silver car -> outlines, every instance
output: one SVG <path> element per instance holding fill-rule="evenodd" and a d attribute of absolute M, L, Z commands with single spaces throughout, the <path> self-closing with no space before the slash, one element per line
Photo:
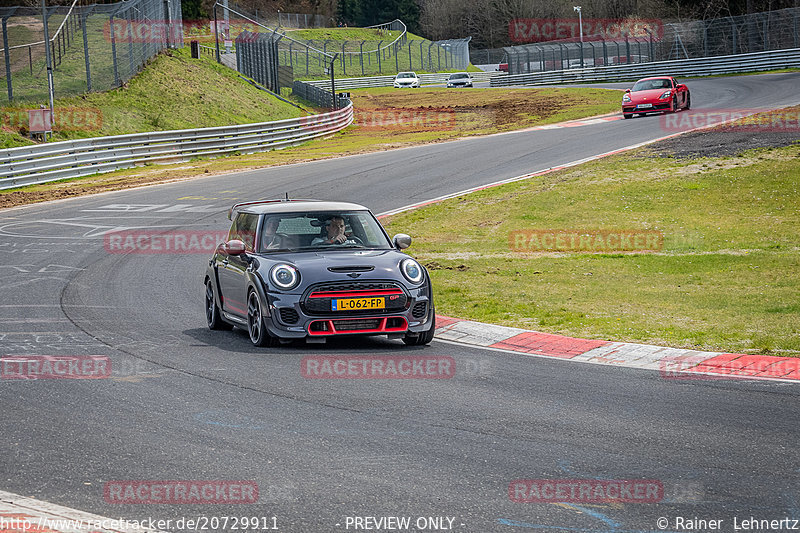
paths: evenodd
<path fill-rule="evenodd" d="M 447 82 L 447 87 L 473 87 L 473 84 L 471 76 L 465 72 L 451 74 Z"/>

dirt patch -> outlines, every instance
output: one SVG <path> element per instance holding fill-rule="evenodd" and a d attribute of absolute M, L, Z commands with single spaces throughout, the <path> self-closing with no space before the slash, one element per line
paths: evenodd
<path fill-rule="evenodd" d="M 732 157 L 751 149 L 784 147 L 800 142 L 800 124 L 795 120 L 785 120 L 780 123 L 780 127 L 772 127 L 769 119 L 761 126 L 753 124 L 753 120 L 747 119 L 743 122 L 690 133 L 658 142 L 645 151 L 657 157 L 670 156 L 683 159 L 692 159 L 704 157 Z M 800 106 L 781 110 L 788 117 L 797 117 L 800 112 Z M 770 117 L 770 114 L 761 114 L 756 116 Z"/>

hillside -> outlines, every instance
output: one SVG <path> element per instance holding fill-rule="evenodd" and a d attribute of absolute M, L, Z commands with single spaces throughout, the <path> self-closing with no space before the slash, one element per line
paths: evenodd
<path fill-rule="evenodd" d="M 200 59 L 192 59 L 188 48 L 164 52 L 156 57 L 144 70 L 122 87 L 111 91 L 60 99 L 56 101 L 57 140 L 153 131 L 209 127 L 269 121 L 302 116 L 303 111 L 260 90 L 238 77 L 237 73 L 217 64 L 207 56 Z M 28 121 L 18 120 L 32 105 L 7 107 L 3 111 L 13 120 L 4 120 L 0 146 L 7 147 L 31 144 L 26 138 Z"/>

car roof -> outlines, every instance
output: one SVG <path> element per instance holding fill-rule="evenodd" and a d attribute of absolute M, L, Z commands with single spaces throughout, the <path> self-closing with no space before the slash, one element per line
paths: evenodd
<path fill-rule="evenodd" d="M 411 71 L 402 71 L 404 72 L 400 72 L 397 74 L 398 76 L 402 74 L 414 74 L 414 76 L 418 76 L 417 75 L 415 72 Z"/>
<path fill-rule="evenodd" d="M 343 202 L 312 200 L 266 200 L 252 203 L 236 204 L 231 209 L 232 211 L 256 214 L 265 214 L 299 212 L 316 212 L 369 210 L 365 207 L 358 204 Z"/>
<path fill-rule="evenodd" d="M 654 76 L 656 77 L 651 77 L 643 78 L 637 81 L 656 80 L 660 79 L 671 80 L 672 78 L 672 76 Z"/>

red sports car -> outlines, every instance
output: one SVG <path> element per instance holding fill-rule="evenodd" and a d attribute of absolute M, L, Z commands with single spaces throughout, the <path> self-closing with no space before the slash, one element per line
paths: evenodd
<path fill-rule="evenodd" d="M 644 115 L 648 113 L 663 112 L 676 112 L 682 109 L 689 109 L 691 104 L 690 92 L 686 85 L 680 84 L 672 77 L 662 76 L 641 79 L 634 84 L 633 88 L 626 91 L 622 99 L 622 111 L 625 119 L 629 119 L 635 114 Z"/>

